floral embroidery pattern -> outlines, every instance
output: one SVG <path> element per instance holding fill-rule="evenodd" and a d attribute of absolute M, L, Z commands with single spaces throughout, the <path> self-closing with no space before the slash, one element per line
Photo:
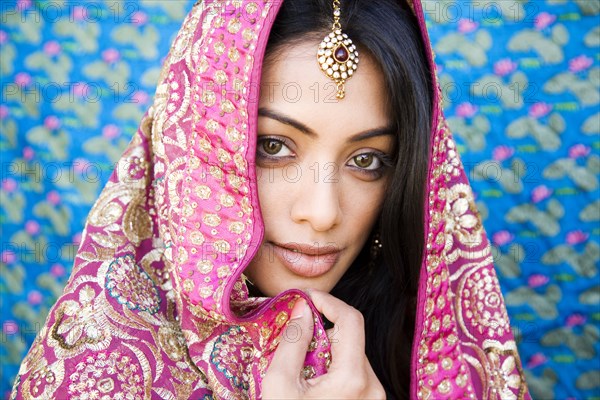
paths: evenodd
<path fill-rule="evenodd" d="M 488 361 L 486 369 L 490 384 L 489 387 L 489 394 L 490 398 L 496 398 L 512 400 L 523 399 L 525 387 L 522 377 L 523 376 L 517 354 L 516 349 L 514 345 L 502 346 L 498 342 L 490 341 L 486 341 L 484 345 L 490 347 L 485 347 L 485 351 Z"/>
<path fill-rule="evenodd" d="M 471 274 L 467 279 L 463 288 L 462 299 L 462 305 L 464 308 L 464 314 L 467 318 L 468 324 L 477 330 L 481 334 L 485 334 L 491 337 L 498 337 L 502 336 L 509 331 L 510 327 L 508 316 L 502 304 L 502 295 L 497 284 L 491 275 L 488 267 Z M 470 327 L 466 329 L 470 332 Z"/>
<path fill-rule="evenodd" d="M 109 346 L 112 336 L 110 325 L 107 320 L 105 315 L 102 311 L 102 306 L 98 305 L 99 300 L 96 293 L 90 285 L 85 285 L 79 292 L 79 301 L 68 300 L 62 303 L 56 312 L 56 319 L 51 328 L 50 336 L 51 342 L 57 345 L 55 351 L 60 354 L 71 355 L 78 354 L 86 349 L 93 349 L 98 350 L 105 349 Z"/>
<path fill-rule="evenodd" d="M 235 387 L 246 390 L 250 387 L 247 380 L 243 378 L 248 373 L 249 365 L 254 359 L 253 350 L 251 343 L 248 338 L 243 335 L 242 327 L 232 327 L 218 338 L 211 353 L 211 362 L 215 364 L 218 370 L 225 374 Z M 236 350 L 240 348 L 239 357 Z"/>
<path fill-rule="evenodd" d="M 157 288 L 151 278 L 134 262 L 132 254 L 115 259 L 109 266 L 106 287 L 112 297 L 116 298 L 118 302 L 125 305 L 132 310 L 148 311 L 152 314 L 156 313 L 160 307 L 160 299 Z"/>
<path fill-rule="evenodd" d="M 68 388 L 69 395 L 79 398 L 98 399 L 106 400 L 111 399 L 116 399 L 123 400 L 128 399 L 141 398 L 143 394 L 142 384 L 143 378 L 140 372 L 140 366 L 129 356 L 116 351 L 109 353 L 101 352 L 92 356 L 87 357 L 75 366 L 75 371 L 69 377 L 70 382 Z"/>

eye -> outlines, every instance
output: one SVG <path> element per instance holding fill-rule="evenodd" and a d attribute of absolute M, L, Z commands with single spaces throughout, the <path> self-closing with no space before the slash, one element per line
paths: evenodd
<path fill-rule="evenodd" d="M 383 165 L 381 159 L 373 153 L 362 153 L 351 158 L 350 165 L 362 169 L 371 171 L 380 169 Z"/>
<path fill-rule="evenodd" d="M 280 142 L 275 140 L 266 140 L 262 142 L 262 147 L 265 152 L 270 155 L 275 155 L 280 152 L 284 145 Z"/>
<path fill-rule="evenodd" d="M 265 157 L 276 157 L 276 158 L 292 156 L 293 153 L 283 140 L 269 137 L 258 138 L 257 155 Z"/>

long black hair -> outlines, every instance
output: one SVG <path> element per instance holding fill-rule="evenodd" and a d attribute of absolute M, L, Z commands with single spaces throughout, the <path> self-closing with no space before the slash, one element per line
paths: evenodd
<path fill-rule="evenodd" d="M 424 245 L 424 208 L 433 94 L 430 73 L 417 20 L 405 0 L 342 0 L 342 27 L 363 54 L 367 53 L 379 66 L 385 78 L 388 111 L 397 131 L 396 144 L 396 164 L 390 178 L 381 213 L 371 236 L 379 233 L 383 248 L 375 264 L 371 258 L 370 249 L 372 241 L 368 241 L 361 253 L 331 293 L 361 311 L 365 319 L 366 351 L 369 361 L 390 398 L 408 398 L 410 383 L 410 363 L 419 275 Z M 333 9 L 331 0 L 285 0 L 274 22 L 267 45 L 265 62 L 269 62 L 285 47 L 304 40 L 320 41 L 331 29 Z"/>

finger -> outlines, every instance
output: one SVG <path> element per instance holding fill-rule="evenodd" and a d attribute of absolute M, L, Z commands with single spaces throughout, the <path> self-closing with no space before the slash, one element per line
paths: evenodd
<path fill-rule="evenodd" d="M 280 342 L 269 367 L 269 371 L 273 370 L 285 376 L 290 379 L 298 379 L 304 364 L 308 347 L 313 337 L 313 322 L 312 313 L 305 299 L 299 298 L 295 304 L 287 325 L 282 334 Z"/>
<path fill-rule="evenodd" d="M 365 351 L 365 345 L 364 322 L 362 315 L 359 311 L 328 293 L 316 290 L 310 290 L 308 293 L 316 308 L 328 319 L 336 325 L 329 332 L 329 336 L 332 348 L 332 364 L 330 370 L 336 366 L 353 365 L 364 357 Z"/>

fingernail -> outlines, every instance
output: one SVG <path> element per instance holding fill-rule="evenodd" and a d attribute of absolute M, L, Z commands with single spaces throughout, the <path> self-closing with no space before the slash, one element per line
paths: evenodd
<path fill-rule="evenodd" d="M 292 311 L 291 315 L 290 320 L 298 319 L 302 317 L 303 317 L 304 314 L 307 307 L 306 299 L 300 298 L 301 299 L 297 300 Z"/>

